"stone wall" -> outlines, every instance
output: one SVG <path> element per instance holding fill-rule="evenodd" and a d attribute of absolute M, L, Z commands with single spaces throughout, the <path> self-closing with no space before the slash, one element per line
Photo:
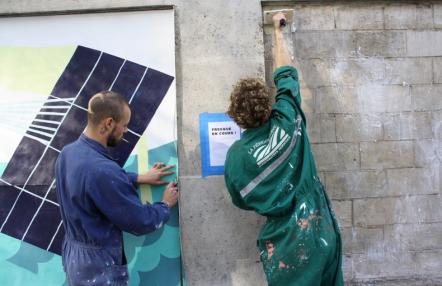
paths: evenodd
<path fill-rule="evenodd" d="M 347 3 L 291 5 L 296 10 L 295 24 L 287 34 L 301 79 L 301 91 L 304 109 L 307 113 L 310 138 L 321 176 L 332 199 L 340 221 L 344 242 L 344 264 L 346 281 L 356 284 L 373 283 L 383 285 L 442 285 L 442 200 L 441 196 L 442 120 L 442 83 L 441 79 L 442 47 L 442 5 L 436 3 L 414 4 L 387 1 L 376 4 Z M 266 72 L 269 85 L 273 62 L 271 50 L 273 40 L 270 27 L 265 27 Z M 267 9 L 284 7 L 270 4 Z"/>

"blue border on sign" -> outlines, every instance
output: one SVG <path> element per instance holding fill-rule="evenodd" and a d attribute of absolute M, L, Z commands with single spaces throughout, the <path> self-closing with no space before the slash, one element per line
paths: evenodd
<path fill-rule="evenodd" d="M 209 139 L 208 126 L 209 122 L 229 122 L 234 121 L 230 117 L 223 113 L 211 113 L 203 112 L 205 113 L 200 113 L 199 117 L 200 131 L 200 146 L 201 156 L 202 176 L 204 177 L 214 175 L 224 175 L 224 165 L 218 166 L 210 166 L 210 156 Z"/>

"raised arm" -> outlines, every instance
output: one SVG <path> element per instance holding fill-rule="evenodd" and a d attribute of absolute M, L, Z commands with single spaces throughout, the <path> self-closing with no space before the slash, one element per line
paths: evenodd
<path fill-rule="evenodd" d="M 273 16 L 274 31 L 275 35 L 274 56 L 274 69 L 287 65 L 293 65 L 290 56 L 287 43 L 284 37 L 283 30 L 286 25 L 281 25 L 281 20 L 286 22 L 285 16 L 281 11 Z"/>
<path fill-rule="evenodd" d="M 273 23 L 275 36 L 274 53 L 274 67 L 273 78 L 277 90 L 276 95 L 276 102 L 273 106 L 272 112 L 274 116 L 273 117 L 278 120 L 287 120 L 291 122 L 295 120 L 298 113 L 300 113 L 305 124 L 305 117 L 301 108 L 301 98 L 299 90 L 299 82 L 297 70 L 294 67 L 291 58 L 286 40 L 283 33 L 285 26 L 280 24 L 283 22 L 287 22 L 285 16 L 281 11 L 273 16 Z"/>

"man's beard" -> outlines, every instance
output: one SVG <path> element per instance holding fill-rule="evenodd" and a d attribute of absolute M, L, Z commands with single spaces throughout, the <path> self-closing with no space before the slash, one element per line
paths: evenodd
<path fill-rule="evenodd" d="M 107 139 L 107 146 L 110 147 L 115 147 L 118 143 L 120 140 L 116 138 L 114 132 L 116 128 L 115 126 Z"/>

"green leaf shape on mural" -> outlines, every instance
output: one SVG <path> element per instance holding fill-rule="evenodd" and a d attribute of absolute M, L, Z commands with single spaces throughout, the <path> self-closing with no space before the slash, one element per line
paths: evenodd
<path fill-rule="evenodd" d="M 62 285 L 65 280 L 65 274 L 62 267 L 61 257 L 27 243 L 1 233 L 0 234 L 0 277 L 2 277 L 1 284 L 10 286 L 19 285 L 48 286 L 46 285 Z"/>

